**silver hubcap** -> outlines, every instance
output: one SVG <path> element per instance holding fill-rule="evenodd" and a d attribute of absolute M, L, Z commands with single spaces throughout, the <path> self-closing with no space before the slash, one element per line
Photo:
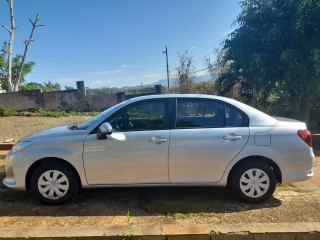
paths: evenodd
<path fill-rule="evenodd" d="M 242 192 L 247 196 L 253 198 L 257 198 L 263 196 L 268 190 L 270 186 L 270 181 L 268 176 L 265 172 L 260 169 L 249 169 L 241 176 L 240 181 L 240 187 Z"/>
<path fill-rule="evenodd" d="M 68 192 L 69 188 L 69 183 L 68 179 L 65 174 L 57 170 L 50 170 L 45 172 L 40 176 L 40 177 L 38 181 L 38 187 L 39 191 L 42 195 L 43 196 L 48 199 L 54 200 L 62 198 Z"/>

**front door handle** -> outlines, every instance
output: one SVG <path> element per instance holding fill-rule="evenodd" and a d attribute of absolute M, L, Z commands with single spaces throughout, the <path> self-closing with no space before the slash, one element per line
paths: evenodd
<path fill-rule="evenodd" d="M 160 143 L 158 144 L 162 143 L 167 142 L 167 139 L 166 138 L 162 138 L 159 136 L 155 136 L 150 139 L 148 139 L 148 142 L 151 143 Z"/>
<path fill-rule="evenodd" d="M 235 133 L 230 133 L 223 137 L 224 140 L 229 140 L 234 141 L 242 139 L 242 136 L 234 134 Z"/>

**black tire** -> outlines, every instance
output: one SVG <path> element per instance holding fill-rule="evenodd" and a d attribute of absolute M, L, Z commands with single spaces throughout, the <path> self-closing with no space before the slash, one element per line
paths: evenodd
<path fill-rule="evenodd" d="M 275 190 L 276 186 L 276 179 L 275 174 L 270 166 L 265 163 L 261 162 L 247 162 L 237 167 L 233 173 L 231 177 L 230 187 L 234 196 L 239 201 L 247 203 L 259 203 L 263 202 L 272 196 Z M 249 175 L 253 176 L 251 179 Z M 259 179 L 255 179 L 256 176 Z"/>
<path fill-rule="evenodd" d="M 71 167 L 64 163 L 58 162 L 47 162 L 42 164 L 33 172 L 30 183 L 31 190 L 36 198 L 43 203 L 50 205 L 57 205 L 62 204 L 70 200 L 74 196 L 76 195 L 79 189 L 79 183 L 75 171 Z M 41 187 L 42 192 L 43 193 L 39 192 Z M 40 181 L 44 183 L 42 186 Z"/>

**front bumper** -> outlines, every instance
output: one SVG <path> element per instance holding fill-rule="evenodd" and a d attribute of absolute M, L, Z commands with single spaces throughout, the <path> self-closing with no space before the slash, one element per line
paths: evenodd
<path fill-rule="evenodd" d="M 5 160 L 5 163 L 6 177 L 3 181 L 4 185 L 10 188 L 18 190 L 26 190 L 26 176 L 27 172 L 31 165 L 32 165 L 33 161 L 29 158 L 21 151 L 20 151 L 13 154 L 10 152 L 7 156 Z"/>

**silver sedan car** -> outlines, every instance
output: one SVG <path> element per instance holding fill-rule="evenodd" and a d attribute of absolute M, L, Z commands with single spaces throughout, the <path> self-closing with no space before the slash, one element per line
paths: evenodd
<path fill-rule="evenodd" d="M 275 190 L 277 182 L 286 183 L 307 180 L 313 176 L 314 157 L 310 132 L 306 128 L 305 123 L 290 119 L 272 117 L 238 101 L 229 98 L 205 95 L 191 95 L 169 94 L 138 97 L 126 101 L 112 107 L 83 123 L 57 127 L 41 131 L 21 139 L 12 149 L 6 159 L 6 177 L 3 182 L 8 187 L 20 190 L 31 190 L 41 202 L 52 205 L 64 203 L 72 198 L 80 188 L 144 186 L 228 186 L 238 200 L 250 203 L 260 203 L 271 197 Z"/>

